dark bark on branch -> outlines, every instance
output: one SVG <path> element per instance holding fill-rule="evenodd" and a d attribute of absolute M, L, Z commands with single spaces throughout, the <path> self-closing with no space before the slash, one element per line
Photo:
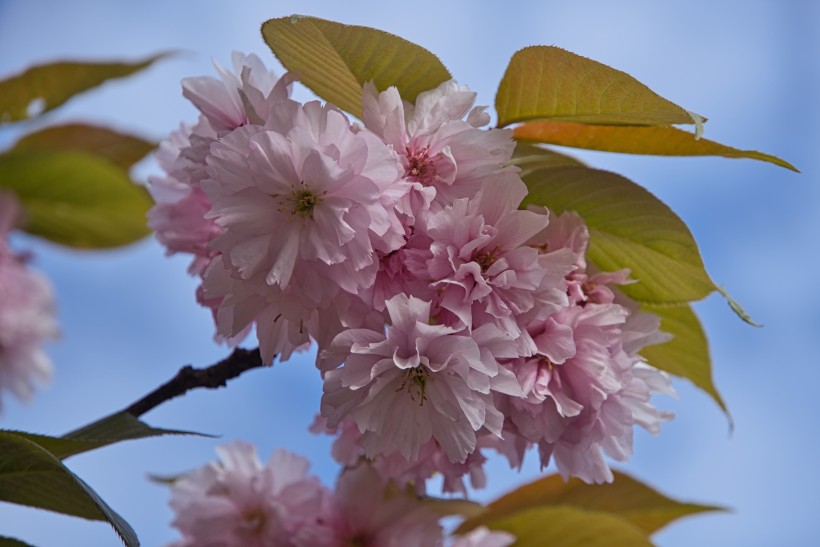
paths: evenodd
<path fill-rule="evenodd" d="M 184 394 L 190 390 L 202 387 L 212 389 L 226 386 L 227 381 L 237 377 L 246 371 L 255 368 L 264 367 L 258 348 L 251 350 L 236 348 L 228 357 L 213 365 L 202 369 L 196 369 L 189 365 L 182 367 L 173 378 L 164 384 L 123 410 L 135 417 L 139 417 L 150 410 L 171 399 Z"/>

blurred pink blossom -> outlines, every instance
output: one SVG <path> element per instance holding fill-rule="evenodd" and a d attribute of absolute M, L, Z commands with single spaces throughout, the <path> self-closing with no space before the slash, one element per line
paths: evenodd
<path fill-rule="evenodd" d="M 316 478 L 307 474 L 309 463 L 303 458 L 281 450 L 274 453 L 265 465 L 260 462 L 253 447 L 243 441 L 216 447 L 219 460 L 183 476 L 172 483 L 170 504 L 175 513 L 173 524 L 184 537 L 175 546 L 213 546 L 288 547 L 302 544 L 300 540 L 312 537 L 316 533 L 317 519 L 327 492 Z"/>
<path fill-rule="evenodd" d="M 22 213 L 21 208 L 15 196 L 7 192 L 0 192 L 0 390 L 8 390 L 24 401 L 32 396 L 35 385 L 49 380 L 52 374 L 52 363 L 42 348 L 43 343 L 58 336 L 54 298 L 51 287 L 44 277 L 29 269 L 23 257 L 14 253 L 8 246 L 7 238 Z"/>

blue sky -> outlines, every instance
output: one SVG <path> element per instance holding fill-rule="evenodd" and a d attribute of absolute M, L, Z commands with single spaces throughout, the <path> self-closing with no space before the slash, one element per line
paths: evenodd
<path fill-rule="evenodd" d="M 109 84 L 70 103 L 46 121 L 91 120 L 158 140 L 196 112 L 180 95 L 180 78 L 213 73 L 210 58 L 228 65 L 232 49 L 257 53 L 274 67 L 278 66 L 258 33 L 259 25 L 268 18 L 300 13 L 392 31 L 437 53 L 457 79 L 479 93 L 479 104 L 492 104 L 495 90 L 512 52 L 531 44 L 556 45 L 628 72 L 667 98 L 709 118 L 704 136 L 733 146 L 778 154 L 798 166 L 802 175 L 751 160 L 653 158 L 579 152 L 591 165 L 619 172 L 650 189 L 685 220 L 699 242 L 709 272 L 766 328 L 756 330 L 740 322 L 717 295 L 697 305 L 711 342 L 716 380 L 737 425 L 730 436 L 726 420 L 710 399 L 681 380 L 676 383 L 680 399 L 657 398 L 657 404 L 678 414 L 657 439 L 637 431 L 634 458 L 621 468 L 676 498 L 732 507 L 734 512 L 682 520 L 656 536 L 658 545 L 810 546 L 816 538 L 818 420 L 817 399 L 820 310 L 818 243 L 820 232 L 820 107 L 820 4 L 806 1 L 688 2 L 675 6 L 653 1 L 591 2 L 373 2 L 233 2 L 0 1 L 0 74 L 15 73 L 31 63 L 62 59 L 133 59 L 170 49 L 184 52 L 131 79 Z M 26 406 L 8 398 L 0 427 L 58 434 L 121 408 L 168 379 L 183 364 L 203 366 L 221 359 L 228 351 L 212 343 L 210 316 L 193 302 L 194 280 L 186 276 L 186 258 L 166 259 L 160 246 L 150 239 L 121 250 L 78 254 L 27 237 L 14 242 L 37 253 L 35 265 L 50 277 L 57 291 L 63 338 L 48 348 L 55 362 L 55 379 Z M 265 370 L 252 371 L 221 391 L 192 393 L 144 416 L 152 425 L 220 434 L 222 439 L 166 438 L 126 443 L 68 460 L 68 464 L 136 528 L 145 546 L 161 545 L 175 538 L 166 488 L 147 482 L 146 474 L 175 474 L 212 460 L 215 443 L 244 438 L 256 444 L 263 458 L 280 446 L 308 456 L 322 480 L 332 485 L 337 469 L 328 454 L 329 440 L 307 433 L 322 389 L 308 356 Z M 40 545 L 117 545 L 117 539 L 107 526 L 0 503 L 0 532 Z M 478 496 L 486 500 L 540 474 L 532 458 L 521 474 L 509 471 L 500 459 L 489 464 L 489 488 Z M 24 128 L 0 129 L 0 146 L 5 146 Z M 139 167 L 139 178 L 157 170 L 149 160 Z M 297 98 L 311 97 L 303 88 Z"/>

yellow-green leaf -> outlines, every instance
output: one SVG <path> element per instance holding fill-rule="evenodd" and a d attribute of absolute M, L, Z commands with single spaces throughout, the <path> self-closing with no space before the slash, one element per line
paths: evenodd
<path fill-rule="evenodd" d="M 706 272 L 697 246 L 690 232 L 684 223 L 671 209 L 642 187 L 619 175 L 604 171 L 580 167 L 563 167 L 533 171 L 523 177 L 529 189 L 525 204 L 544 205 L 556 212 L 575 211 L 584 219 L 590 230 L 589 259 L 605 272 L 629 268 L 636 283 L 622 287 L 623 292 L 641 302 L 657 304 L 682 304 L 705 297 L 717 288 Z"/>
<path fill-rule="evenodd" d="M 727 406 L 715 386 L 713 381 L 710 355 L 707 338 L 698 318 L 690 306 L 661 307 L 645 305 L 645 309 L 661 317 L 661 330 L 672 334 L 675 338 L 662 344 L 645 347 L 640 353 L 649 363 L 655 367 L 688 380 L 712 397 L 732 422 Z"/>
<path fill-rule="evenodd" d="M 430 496 L 422 497 L 423 505 L 441 517 L 454 516 L 468 517 L 481 515 L 485 507 L 480 504 L 467 499 L 457 498 L 438 498 Z"/>
<path fill-rule="evenodd" d="M 659 126 L 655 127 L 600 125 L 551 121 L 536 121 L 514 127 L 514 137 L 520 140 L 545 143 L 578 148 L 621 153 L 668 156 L 721 156 L 731 158 L 747 158 L 768 162 L 794 171 L 798 171 L 793 165 L 775 156 L 751 150 L 741 150 L 702 138 L 698 139 L 691 133 L 672 127 Z"/>
<path fill-rule="evenodd" d="M 72 152 L 49 150 L 31 151 L 11 151 L 0 155 L 0 188 L 7 188 L 16 193 L 25 209 L 24 230 L 53 242 L 76 248 L 105 248 L 121 246 L 136 241 L 149 234 L 145 216 L 152 203 L 146 190 L 132 182 L 125 171 L 103 158 L 83 152 Z"/>
<path fill-rule="evenodd" d="M 112 163 L 124 169 L 128 169 L 135 163 L 143 158 L 155 148 L 156 144 L 135 136 L 124 134 L 108 128 L 83 124 L 68 124 L 64 125 L 51 126 L 23 137 L 15 144 L 13 151 L 49 150 L 82 151 L 103 157 Z"/>
<path fill-rule="evenodd" d="M 653 547 L 645 531 L 626 520 L 605 512 L 591 511 L 568 506 L 546 506 L 522 510 L 485 523 L 489 529 L 508 531 L 517 537 L 514 547 Z"/>
<path fill-rule="evenodd" d="M 645 125 L 695 124 L 699 132 L 704 119 L 659 96 L 646 86 L 624 72 L 556 47 L 548 46 L 532 46 L 518 51 L 513 56 L 501 82 L 496 98 L 499 127 L 512 123 L 540 119 L 598 124 Z"/>
<path fill-rule="evenodd" d="M 169 54 L 159 54 L 137 62 L 87 62 L 65 61 L 33 66 L 20 74 L 0 81 L 0 123 L 19 121 L 41 114 L 63 104 L 74 95 L 98 86 L 108 80 L 125 77 L 144 69 Z"/>
<path fill-rule="evenodd" d="M 390 86 L 396 86 L 403 99 L 413 102 L 420 92 L 430 89 L 451 78 L 450 73 L 435 55 L 427 50 L 400 37 L 372 28 L 342 24 L 317 18 L 294 15 L 267 21 L 261 27 L 263 38 L 283 65 L 320 97 L 361 119 L 362 107 L 362 84 L 373 79 L 377 89 L 384 90 Z"/>
<path fill-rule="evenodd" d="M 529 509 L 541 507 L 568 506 L 586 510 L 609 513 L 628 521 L 650 535 L 678 518 L 704 512 L 725 510 L 719 507 L 678 502 L 663 495 L 652 488 L 621 472 L 613 471 L 615 482 L 608 484 L 588 484 L 574 477 L 565 482 L 560 475 L 554 474 L 527 484 L 505 495 L 488 505 L 483 513 L 468 519 L 459 527 L 458 532 L 465 532 L 488 522 Z"/>
<path fill-rule="evenodd" d="M 127 546 L 138 546 L 139 542 L 135 533 L 125 520 L 110 508 L 90 487 L 63 465 L 61 461 L 35 442 L 10 432 L 0 430 L 0 500 L 93 520 L 106 521 L 112 526 Z"/>

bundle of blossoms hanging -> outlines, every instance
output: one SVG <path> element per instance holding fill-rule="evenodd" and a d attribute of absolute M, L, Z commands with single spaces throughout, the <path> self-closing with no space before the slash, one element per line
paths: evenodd
<path fill-rule="evenodd" d="M 484 485 L 483 464 L 488 450 L 498 451 L 518 468 L 529 448 L 537 445 L 542 467 L 554 460 L 562 475 L 596 483 L 613 480 L 604 454 L 622 462 L 630 456 L 635 423 L 654 433 L 670 414 L 656 410 L 650 401 L 653 393 L 673 393 L 666 375 L 646 363 L 639 353 L 646 345 L 667 341 L 657 320 L 614 288 L 630 282 L 628 271 L 596 272 L 586 262 L 589 232 L 578 214 L 554 215 L 545 207 L 518 209 L 528 190 L 510 161 L 515 146 L 510 129 L 484 129 L 491 119 L 483 107 L 474 107 L 475 93 L 451 80 L 418 95 L 413 103 L 404 101 L 394 86 L 380 92 L 371 84 L 364 85 L 361 125 L 330 104 L 313 101 L 302 104 L 288 97 L 293 76 L 276 77 L 255 56 L 234 55 L 234 74 L 218 66 L 221 78 L 203 77 L 183 80 L 183 93 L 202 113 L 194 126 L 182 128 L 163 144 L 159 159 L 167 174 L 149 181 L 157 204 L 150 214 L 150 224 L 169 251 L 193 254 L 190 271 L 202 278 L 198 301 L 213 310 L 218 337 L 235 345 L 254 327 L 264 361 L 283 360 L 314 342 L 318 347 L 317 365 L 325 385 L 316 429 L 338 434 L 333 456 L 347 466 L 365 458 L 385 477 L 424 492 L 425 481 L 436 472 L 445 475 L 444 491 L 465 492 L 464 474 L 476 488 Z"/>

